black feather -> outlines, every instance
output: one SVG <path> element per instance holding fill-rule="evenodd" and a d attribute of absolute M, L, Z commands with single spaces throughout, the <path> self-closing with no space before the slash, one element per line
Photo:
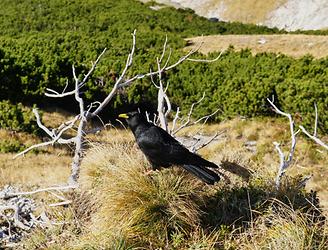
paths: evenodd
<path fill-rule="evenodd" d="M 137 143 L 140 148 L 152 165 L 154 169 L 161 167 L 168 167 L 174 165 L 181 165 L 186 170 L 193 174 L 208 184 L 213 184 L 221 179 L 215 172 L 206 168 L 206 167 L 217 168 L 217 165 L 204 159 L 200 156 L 191 152 L 163 129 L 148 122 L 144 116 L 137 112 L 131 112 L 120 116 L 127 119 L 127 122 L 135 137 Z"/>

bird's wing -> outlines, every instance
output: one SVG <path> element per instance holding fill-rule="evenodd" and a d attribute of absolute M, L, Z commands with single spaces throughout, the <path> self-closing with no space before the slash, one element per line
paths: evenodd
<path fill-rule="evenodd" d="M 164 130 L 161 128 L 156 126 L 152 126 L 140 136 L 138 138 L 138 144 L 141 149 L 148 158 L 152 161 L 161 165 L 179 164 L 183 164 L 183 157 L 190 153 L 188 149 L 187 149 L 182 145 L 175 139 Z"/>
<path fill-rule="evenodd" d="M 189 150 L 169 134 L 166 131 L 159 127 L 156 127 L 158 132 L 163 140 L 166 148 L 167 147 L 169 149 L 167 153 L 170 155 L 166 156 L 173 162 L 170 163 L 175 164 L 189 164 L 201 166 L 205 166 L 213 168 L 219 167 L 215 164 L 202 158 L 202 157 L 195 153 L 190 152 Z"/>

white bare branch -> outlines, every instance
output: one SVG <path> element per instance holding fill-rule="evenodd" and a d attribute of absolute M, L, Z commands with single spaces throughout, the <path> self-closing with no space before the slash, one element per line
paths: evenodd
<path fill-rule="evenodd" d="M 315 117 L 314 132 L 312 136 L 304 127 L 300 125 L 299 128 L 300 126 L 301 131 L 311 139 L 321 146 L 327 150 L 328 150 L 328 145 L 322 141 L 322 140 L 317 137 L 317 132 L 318 116 L 318 111 L 316 103 L 314 103 L 315 109 Z"/>
<path fill-rule="evenodd" d="M 183 62 L 187 60 L 190 56 L 198 51 L 200 46 L 195 49 L 190 50 L 187 54 L 183 56 L 177 61 L 169 66 L 163 67 L 161 71 L 164 72 L 171 70 L 171 69 L 176 67 Z M 154 72 L 150 72 L 145 74 L 141 74 L 135 75 L 136 76 L 130 78 L 124 82 L 123 81 L 120 85 L 121 88 L 126 87 L 132 84 L 135 80 L 140 79 L 147 77 L 150 77 L 159 73 L 160 72 L 156 71 Z M 168 64 L 168 60 L 167 63 L 165 64 Z"/>
<path fill-rule="evenodd" d="M 96 110 L 91 113 L 92 117 L 100 113 L 103 109 L 111 100 L 116 94 L 118 90 L 122 87 L 122 82 L 124 79 L 128 70 L 132 64 L 136 45 L 136 30 L 134 30 L 134 32 L 132 34 L 133 41 L 131 51 L 127 58 L 126 62 L 125 67 L 122 72 L 120 76 L 116 82 L 115 83 L 112 90 L 111 91 L 108 95 L 101 103 Z M 137 76 L 135 80 L 138 79 Z"/>
<path fill-rule="evenodd" d="M 37 123 L 40 128 L 47 133 L 52 140 L 45 142 L 33 145 L 24 150 L 17 154 L 13 157 L 14 159 L 18 157 L 23 155 L 33 149 L 50 145 L 52 145 L 55 143 L 63 144 L 67 144 L 74 143 L 76 139 L 75 137 L 68 139 L 62 139 L 61 137 L 64 132 L 69 129 L 72 128 L 77 120 L 77 117 L 76 117 L 67 123 L 60 125 L 58 134 L 55 133 L 55 130 L 50 131 L 49 129 L 42 124 L 41 119 L 37 110 L 38 109 L 33 109 L 33 112 L 36 118 Z"/>
<path fill-rule="evenodd" d="M 37 124 L 38 126 L 52 138 L 54 137 L 54 136 L 53 132 L 52 132 L 46 127 L 42 124 L 41 119 L 37 110 L 38 109 L 34 109 L 32 110 L 36 118 Z"/>
<path fill-rule="evenodd" d="M 5 193 L 0 192 L 0 198 L 2 199 L 6 199 L 19 196 L 24 196 L 31 195 L 43 192 L 56 191 L 65 191 L 72 190 L 76 188 L 75 186 L 72 186 L 64 184 L 62 185 L 54 186 L 45 188 L 37 189 L 32 191 L 20 192 L 3 192 Z"/>
<path fill-rule="evenodd" d="M 173 134 L 173 132 L 175 129 L 178 119 L 182 119 L 179 117 L 180 111 L 180 107 L 177 107 L 177 110 L 175 116 L 173 120 L 171 129 L 170 134 Z"/>
<path fill-rule="evenodd" d="M 275 142 L 274 143 L 276 149 L 279 155 L 280 160 L 280 164 L 277 176 L 276 177 L 276 189 L 279 189 L 281 179 L 290 165 L 292 161 L 296 145 L 296 136 L 299 131 L 294 132 L 294 123 L 292 117 L 289 113 L 286 113 L 278 109 L 270 99 L 267 99 L 270 104 L 274 109 L 275 112 L 281 115 L 285 116 L 289 119 L 291 138 L 291 145 L 289 153 L 287 159 L 286 158 L 280 147 L 279 143 Z"/>
<path fill-rule="evenodd" d="M 320 139 L 315 136 L 310 134 L 304 127 L 300 125 L 301 126 L 299 126 L 303 133 L 307 135 L 309 138 L 313 140 L 318 144 L 327 150 L 328 150 L 328 145 L 326 144 Z"/>
<path fill-rule="evenodd" d="M 49 142 L 45 142 L 33 145 L 22 151 L 14 156 L 13 159 L 17 159 L 16 158 L 25 154 L 33 149 L 40 147 L 48 146 L 49 145 L 53 144 L 53 142 L 51 141 L 47 141 Z"/>
<path fill-rule="evenodd" d="M 197 59 L 187 58 L 188 61 L 196 62 L 200 62 L 211 63 L 216 61 L 221 57 L 224 52 L 224 50 L 220 52 L 220 53 L 216 58 L 212 59 Z"/>
<path fill-rule="evenodd" d="M 219 108 L 212 113 L 208 115 L 204 116 L 200 118 L 191 124 L 194 125 L 196 124 L 199 123 L 204 120 L 203 124 L 205 124 L 208 120 L 210 118 L 216 114 L 222 109 Z"/>
<path fill-rule="evenodd" d="M 45 89 L 49 92 L 44 94 L 48 97 L 59 98 L 71 95 L 75 95 L 76 90 L 75 89 L 71 91 L 65 92 L 67 88 L 68 84 L 67 83 L 62 92 L 63 93 L 58 93 L 58 92 L 49 88 Z M 88 73 L 84 76 L 84 79 L 80 82 L 79 83 L 78 88 L 82 88 L 85 84 L 90 76 L 94 71 L 96 67 L 96 66 L 102 57 L 105 53 L 107 49 L 106 47 L 98 57 L 94 63 L 92 63 L 92 66 Z M 75 69 L 73 65 L 74 78 L 76 81 Z"/>
<path fill-rule="evenodd" d="M 317 136 L 317 132 L 318 118 L 318 111 L 316 103 L 314 103 L 315 111 L 315 120 L 314 131 L 313 136 L 316 137 Z"/>
<path fill-rule="evenodd" d="M 171 128 L 172 134 L 173 135 L 174 135 L 182 129 L 190 125 L 191 117 L 193 110 L 195 105 L 199 104 L 204 98 L 205 96 L 205 92 L 204 92 L 202 97 L 196 102 L 191 105 L 190 109 L 185 122 L 179 127 L 175 130 L 173 131 Z"/>
<path fill-rule="evenodd" d="M 217 132 L 206 141 L 203 141 L 205 142 L 199 144 L 198 142 L 193 145 L 190 150 L 192 152 L 196 152 L 201 149 L 205 147 L 215 140 L 222 134 L 225 132 L 223 130 L 221 133 Z"/>
<path fill-rule="evenodd" d="M 158 90 L 158 105 L 157 109 L 159 121 L 162 128 L 166 131 L 168 131 L 168 125 L 167 120 L 165 114 L 166 113 L 165 108 L 165 100 L 167 100 L 166 94 L 163 87 L 162 76 L 161 62 L 162 58 L 160 60 L 158 59 L 157 58 L 158 74 L 159 83 Z M 165 47 L 164 47 L 162 56 L 163 58 L 163 56 L 165 52 Z"/>

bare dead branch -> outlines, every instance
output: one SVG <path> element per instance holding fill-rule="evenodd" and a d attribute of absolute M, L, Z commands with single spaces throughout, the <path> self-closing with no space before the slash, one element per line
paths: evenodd
<path fill-rule="evenodd" d="M 188 61 L 196 62 L 200 62 L 211 63 L 216 61 L 221 57 L 224 52 L 224 50 L 220 52 L 220 53 L 216 58 L 212 59 L 197 59 L 187 58 Z"/>
<path fill-rule="evenodd" d="M 315 120 L 314 131 L 313 136 L 316 137 L 317 135 L 317 131 L 318 117 L 318 111 L 316 103 L 314 103 L 315 111 Z"/>
<path fill-rule="evenodd" d="M 0 192 L 0 198 L 2 199 L 6 199 L 19 196 L 24 196 L 31 195 L 43 192 L 56 191 L 65 191 L 72 190 L 77 187 L 73 186 L 70 186 L 65 184 L 61 186 L 54 186 L 45 188 L 37 189 L 32 191 L 22 192 L 6 192 L 4 193 Z"/>
<path fill-rule="evenodd" d="M 107 49 L 106 47 L 98 57 L 94 63 L 92 63 L 92 66 L 88 73 L 84 76 L 84 79 L 80 82 L 79 83 L 78 88 L 82 88 L 85 84 L 90 76 L 94 71 L 97 65 L 102 57 L 105 53 Z M 46 93 L 44 94 L 48 97 L 59 98 L 71 95 L 74 95 L 76 91 L 75 89 L 71 91 L 67 92 L 65 92 L 68 84 L 67 83 L 62 92 L 63 93 L 58 93 L 58 92 L 49 88 L 46 89 L 46 90 L 51 93 Z M 73 70 L 74 78 L 76 81 L 75 69 L 73 65 Z"/>
<path fill-rule="evenodd" d="M 178 61 L 174 63 L 169 66 L 162 68 L 162 72 L 165 72 L 171 70 L 171 69 L 176 67 L 183 62 L 189 58 L 190 56 L 198 51 L 200 46 L 195 49 L 190 50 L 187 54 L 181 57 Z M 153 75 L 156 75 L 160 72 L 156 71 L 154 72 L 152 72 L 144 74 L 139 74 L 132 77 L 121 84 L 120 85 L 121 88 L 128 86 L 133 82 L 138 79 L 143 79 L 141 78 L 149 77 Z"/>
<path fill-rule="evenodd" d="M 198 123 L 204 120 L 203 124 L 205 124 L 208 120 L 210 118 L 216 114 L 222 109 L 219 108 L 212 113 L 208 115 L 204 116 L 200 118 L 194 122 L 193 121 L 193 125 Z"/>
<path fill-rule="evenodd" d="M 53 140 L 33 145 L 24 150 L 17 154 L 13 157 L 14 159 L 18 157 L 23 155 L 33 149 L 50 145 L 52 145 L 57 142 L 57 143 L 62 144 L 68 144 L 73 143 L 75 142 L 76 138 L 74 137 L 70 139 L 62 139 L 61 137 L 64 132 L 69 129 L 72 128 L 77 120 L 77 117 L 76 117 L 64 125 L 65 124 L 60 125 L 60 130 L 58 134 L 55 133 L 55 130 L 50 131 L 49 129 L 42 124 L 39 114 L 36 109 L 33 109 L 33 112 L 36 118 L 37 123 L 39 127 L 49 135 L 52 139 Z"/>
<path fill-rule="evenodd" d="M 91 113 L 92 117 L 100 113 L 103 109 L 110 101 L 116 94 L 119 88 L 121 88 L 122 82 L 126 75 L 127 71 L 130 67 L 132 65 L 134 52 L 135 52 L 136 42 L 136 30 L 134 30 L 134 31 L 132 34 L 133 41 L 131 51 L 127 58 L 126 62 L 125 67 L 122 72 L 120 76 L 116 82 L 115 83 L 112 90 L 111 91 L 108 95 L 101 103 L 96 110 Z M 136 77 L 135 81 L 137 79 Z"/>
<path fill-rule="evenodd" d="M 276 177 L 276 189 L 279 189 L 281 179 L 290 165 L 292 161 L 296 145 L 296 136 L 299 131 L 294 132 L 294 123 L 291 115 L 282 111 L 278 109 L 270 99 L 267 99 L 270 104 L 274 109 L 275 112 L 281 115 L 285 116 L 289 119 L 291 138 L 291 145 L 289 153 L 287 159 L 285 159 L 285 156 L 280 147 L 279 143 L 275 142 L 274 143 L 276 149 L 279 155 L 280 160 L 280 164 L 277 176 Z"/>
<path fill-rule="evenodd" d="M 196 152 L 201 149 L 205 147 L 211 143 L 215 140 L 222 134 L 225 132 L 223 131 L 219 132 L 221 133 L 217 132 L 210 138 L 206 141 L 194 148 L 194 151 L 191 152 Z"/>
<path fill-rule="evenodd" d="M 167 97 L 165 98 L 166 94 L 164 91 L 163 87 L 162 76 L 161 62 L 162 58 L 160 59 L 161 60 L 157 59 L 158 73 L 159 84 L 158 89 L 158 105 L 157 109 L 159 121 L 162 128 L 166 131 L 168 131 L 168 125 L 167 120 L 165 116 L 165 109 L 164 102 L 165 104 L 165 99 L 168 99 Z M 165 48 L 164 46 L 162 57 L 165 52 Z"/>
<path fill-rule="evenodd" d="M 173 132 L 175 129 L 176 123 L 177 125 L 177 120 L 181 118 L 179 118 L 180 111 L 180 107 L 177 107 L 177 110 L 174 118 L 173 121 L 171 129 L 170 134 L 173 134 Z"/>
<path fill-rule="evenodd" d="M 49 204 L 49 207 L 51 207 L 64 206 L 72 203 L 72 201 L 68 200 L 60 202 L 57 203 Z"/>
<path fill-rule="evenodd" d="M 49 142 L 45 142 L 33 145 L 17 154 L 12 158 L 15 159 L 18 157 L 23 155 L 33 149 L 40 147 L 42 147 L 53 144 L 53 142 L 51 141 L 47 141 Z"/>
<path fill-rule="evenodd" d="M 327 150 L 328 150 L 328 145 L 323 142 L 323 141 L 315 136 L 310 134 L 304 127 L 300 125 L 299 127 L 302 131 L 305 134 L 311 139 L 321 146 Z"/>
<path fill-rule="evenodd" d="M 195 105 L 199 104 L 204 98 L 205 96 L 205 92 L 204 92 L 202 97 L 196 102 L 191 105 L 190 109 L 185 122 L 178 128 L 176 130 L 172 131 L 172 135 L 174 135 L 182 129 L 190 125 L 191 116 Z"/>
<path fill-rule="evenodd" d="M 322 141 L 322 140 L 317 137 L 317 133 L 318 115 L 318 111 L 316 103 L 314 103 L 315 109 L 315 117 L 314 132 L 312 136 L 304 127 L 300 125 L 299 127 L 304 134 L 321 146 L 327 150 L 328 150 L 328 145 Z"/>

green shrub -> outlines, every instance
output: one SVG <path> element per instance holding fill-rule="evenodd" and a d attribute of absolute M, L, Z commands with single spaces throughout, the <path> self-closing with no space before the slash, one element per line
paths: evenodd
<path fill-rule="evenodd" d="M 33 113 L 22 105 L 21 103 L 15 104 L 17 105 L 12 104 L 8 101 L 1 101 L 0 104 L 0 128 L 6 129 L 19 132 L 26 132 L 30 133 L 37 134 L 39 133 L 39 129 L 36 123 L 36 121 Z"/>
<path fill-rule="evenodd" d="M 187 43 L 182 39 L 191 36 L 218 34 L 269 34 L 285 32 L 260 26 L 237 23 L 211 22 L 204 17 L 200 17 L 190 10 L 176 10 L 172 8 L 164 8 L 154 12 L 148 7 L 152 4 L 143 4 L 134 0 L 114 1 L 91 0 L 69 2 L 61 0 L 45 1 L 45 0 L 31 1 L 5 0 L 0 2 L 0 100 L 9 100 L 14 103 L 19 102 L 30 105 L 34 103 L 48 105 L 49 100 L 44 97 L 45 88 L 50 88 L 61 91 L 68 81 L 68 90 L 73 89 L 72 64 L 76 65 L 76 73 L 82 77 L 91 66 L 90 62 L 107 46 L 108 50 L 92 76 L 82 91 L 87 102 L 100 101 L 110 91 L 115 81 L 122 71 L 131 46 L 131 32 L 137 27 L 137 43 L 133 66 L 129 71 L 126 77 L 149 72 L 149 68 L 156 68 L 156 57 L 160 56 L 166 34 L 173 52 L 171 58 L 172 62 L 184 54 L 181 50 Z M 328 58 L 316 60 L 309 56 L 299 59 L 294 59 L 286 56 L 269 53 L 258 54 L 254 57 L 248 49 L 237 53 L 230 49 L 217 62 L 209 64 L 186 62 L 164 76 L 170 83 L 169 95 L 174 107 L 180 106 L 185 113 L 191 104 L 199 99 L 205 91 L 207 96 L 193 113 L 197 117 L 213 112 L 219 107 L 221 111 L 215 119 L 218 121 L 236 115 L 246 116 L 273 115 L 265 100 L 274 94 L 282 109 L 293 114 L 297 112 L 301 113 L 304 125 L 311 125 L 313 118 L 313 101 L 317 102 L 319 108 L 322 130 L 328 131 L 326 107 L 328 64 Z M 157 91 L 148 79 L 142 79 L 122 92 L 112 103 L 112 107 L 125 109 L 137 106 L 143 102 L 155 104 Z M 56 103 L 67 109 L 67 100 Z M 219 53 L 214 53 L 208 57 L 215 57 Z"/>
<path fill-rule="evenodd" d="M 0 152 L 3 153 L 13 153 L 21 151 L 25 149 L 25 147 L 22 143 L 17 140 L 1 140 L 0 143 Z"/>

